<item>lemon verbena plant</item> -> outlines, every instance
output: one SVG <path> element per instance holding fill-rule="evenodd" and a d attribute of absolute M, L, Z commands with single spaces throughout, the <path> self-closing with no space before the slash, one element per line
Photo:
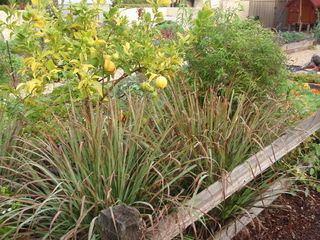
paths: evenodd
<path fill-rule="evenodd" d="M 21 72 L 28 80 L 18 85 L 18 90 L 23 91 L 28 96 L 34 96 L 44 91 L 47 83 L 55 82 L 73 81 L 83 98 L 105 99 L 113 87 L 122 80 L 136 72 L 141 72 L 145 77 L 141 81 L 142 89 L 152 92 L 165 87 L 168 80 L 173 80 L 174 74 L 182 64 L 182 47 L 187 39 L 180 34 L 177 39 L 171 40 L 163 38 L 160 32 L 155 26 L 163 21 L 163 16 L 157 9 L 157 2 L 152 2 L 152 12 L 142 10 L 137 12 L 138 20 L 130 23 L 126 17 L 121 15 L 120 11 L 115 7 L 111 7 L 106 13 L 102 11 L 102 2 L 95 2 L 90 6 L 84 0 L 77 4 L 71 4 L 65 9 L 59 10 L 49 1 L 38 0 L 27 6 L 23 14 L 9 7 L 4 8 L 8 15 L 7 21 L 1 25 L 12 30 L 11 36 L 15 43 L 14 49 L 24 56 L 23 65 Z"/>

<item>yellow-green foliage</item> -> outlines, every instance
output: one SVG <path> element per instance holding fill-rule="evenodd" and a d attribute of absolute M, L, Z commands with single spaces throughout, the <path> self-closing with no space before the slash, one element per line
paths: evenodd
<path fill-rule="evenodd" d="M 53 5 L 44 1 L 34 1 L 33 6 L 28 5 L 23 13 L 14 10 L 10 8 L 6 8 L 10 20 L 6 27 L 13 30 L 12 36 L 15 42 L 15 50 L 24 55 L 22 74 L 27 77 L 27 81 L 18 87 L 26 94 L 35 95 L 42 92 L 48 82 L 65 81 L 74 81 L 83 97 L 91 97 L 98 98 L 105 97 L 110 89 L 118 82 L 134 72 L 142 72 L 147 76 L 163 76 L 171 80 L 177 69 L 182 63 L 180 50 L 185 41 L 182 37 L 175 41 L 164 40 L 159 31 L 153 26 L 163 20 L 162 14 L 157 11 L 157 3 L 153 4 L 153 14 L 143 11 L 138 21 L 129 23 L 126 17 L 121 16 L 117 8 L 112 8 L 107 12 L 103 13 L 100 4 L 96 3 L 90 6 L 84 1 L 78 4 L 71 4 L 66 11 L 60 11 Z M 119 76 L 114 76 L 115 71 L 108 71 L 114 68 L 124 70 Z M 13 19 L 22 19 L 22 23 Z M 108 60 L 109 68 L 104 62 Z"/>

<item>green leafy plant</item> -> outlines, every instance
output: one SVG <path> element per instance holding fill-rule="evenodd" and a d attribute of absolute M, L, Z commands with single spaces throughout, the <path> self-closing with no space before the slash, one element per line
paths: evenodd
<path fill-rule="evenodd" d="M 280 168 L 282 168 L 284 172 L 286 172 L 287 177 L 290 176 L 294 181 L 293 192 L 299 191 L 303 188 L 306 195 L 310 194 L 310 188 L 320 192 L 320 155 L 319 134 L 318 130 L 315 134 L 307 138 L 303 143 L 287 156 L 284 159 L 281 164 Z"/>
<path fill-rule="evenodd" d="M 282 32 L 279 34 L 280 36 L 284 41 L 286 43 L 298 42 L 304 40 L 305 38 L 305 37 L 304 33 L 300 32 Z"/>
<path fill-rule="evenodd" d="M 286 82 L 285 58 L 283 53 L 274 41 L 275 37 L 271 31 L 263 28 L 258 22 L 251 20 L 241 20 L 232 12 L 223 13 L 206 7 L 199 12 L 197 17 L 191 30 L 191 43 L 190 50 L 187 51 L 188 69 L 189 73 L 194 76 L 199 76 L 199 81 L 195 82 L 192 76 L 190 81 L 192 85 L 196 84 L 200 88 L 205 89 L 209 86 L 214 86 L 222 88 L 234 88 L 236 92 L 244 92 L 255 95 L 263 96 L 270 95 L 272 91 L 276 93 L 282 92 L 283 86 Z"/>
<path fill-rule="evenodd" d="M 296 176 L 298 181 L 320 192 L 320 152 L 319 137 L 319 133 L 317 133 L 311 137 L 303 144 L 302 144 L 300 148 L 296 150 L 296 157 L 295 162 L 290 161 L 288 165 L 292 172 Z M 296 165 L 305 167 L 305 171 L 303 173 L 299 168 L 295 167 Z M 294 165 L 292 167 L 290 164 Z"/>
<path fill-rule="evenodd" d="M 114 7 L 103 13 L 99 2 L 89 6 L 86 1 L 82 1 L 78 4 L 72 4 L 67 8 L 69 13 L 65 14 L 47 1 L 33 1 L 34 8 L 28 5 L 22 14 L 8 7 L 4 9 L 8 15 L 7 22 L 1 25 L 13 31 L 12 36 L 15 42 L 15 50 L 24 55 L 23 68 L 21 72 L 25 77 L 27 81 L 19 85 L 18 89 L 25 95 L 36 95 L 43 92 L 47 83 L 65 80 L 75 83 L 82 97 L 103 100 L 107 97 L 115 85 L 137 71 L 143 73 L 147 76 L 147 84 L 153 83 L 158 75 L 173 81 L 174 74 L 182 64 L 182 47 L 185 40 L 181 38 L 171 41 L 162 38 L 160 32 L 152 26 L 163 21 L 162 15 L 157 9 L 157 2 L 152 2 L 152 14 L 143 10 L 139 16 L 139 20 L 129 24 L 127 18 L 120 15 L 118 8 Z M 157 88 L 152 88 L 153 93 Z"/>
<path fill-rule="evenodd" d="M 314 28 L 313 30 L 315 39 L 318 41 L 320 40 L 320 29 L 319 18 L 317 22 L 317 23 Z"/>
<path fill-rule="evenodd" d="M 316 180 L 320 180 L 320 150 L 319 139 L 316 139 L 313 143 L 308 146 L 309 148 L 309 153 L 305 155 L 304 155 L 303 159 L 305 164 L 309 164 L 311 166 L 308 171 L 308 174 L 313 178 Z M 318 191 L 320 192 L 320 187 L 319 182 L 316 186 Z"/>
<path fill-rule="evenodd" d="M 320 93 L 319 91 L 315 89 L 311 89 L 308 84 L 303 82 L 289 81 L 289 87 L 288 100 L 290 101 L 292 114 L 303 116 L 309 115 L 314 113 L 319 109 L 320 105 Z"/>

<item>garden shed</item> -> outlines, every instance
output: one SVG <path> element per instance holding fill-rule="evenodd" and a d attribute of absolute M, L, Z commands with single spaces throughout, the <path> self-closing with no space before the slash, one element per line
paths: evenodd
<path fill-rule="evenodd" d="M 299 26 L 299 31 L 301 31 L 302 25 L 306 25 L 308 29 L 317 22 L 317 13 L 320 6 L 320 0 L 291 0 L 287 3 L 288 15 L 288 25 L 298 24 Z"/>
<path fill-rule="evenodd" d="M 249 11 L 248 16 L 259 20 L 264 27 L 271 28 L 276 28 L 280 30 L 285 26 L 287 25 L 287 13 L 286 8 L 287 0 L 250 0 L 249 3 Z"/>

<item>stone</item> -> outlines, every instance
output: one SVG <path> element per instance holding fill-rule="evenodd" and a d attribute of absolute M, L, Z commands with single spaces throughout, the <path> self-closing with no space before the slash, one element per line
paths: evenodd
<path fill-rule="evenodd" d="M 125 204 L 121 204 L 114 207 L 108 209 L 102 210 L 98 218 L 98 224 L 100 228 L 101 232 L 101 240 L 138 240 L 142 239 L 142 222 L 139 211 L 132 207 L 130 207 Z"/>

